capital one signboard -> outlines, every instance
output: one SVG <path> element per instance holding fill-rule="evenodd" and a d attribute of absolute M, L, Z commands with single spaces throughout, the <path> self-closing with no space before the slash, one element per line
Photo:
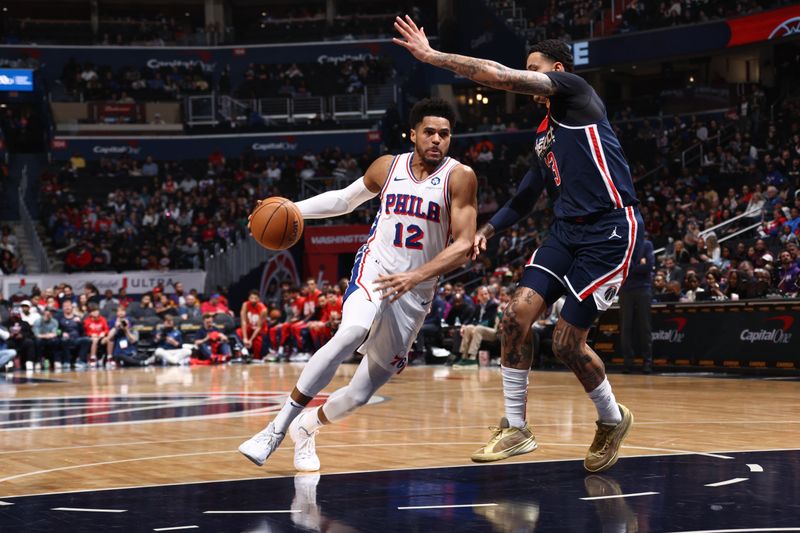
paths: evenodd
<path fill-rule="evenodd" d="M 653 359 L 665 359 L 675 364 L 719 366 L 771 366 L 800 369 L 800 304 L 747 302 L 734 304 L 691 304 L 654 306 L 651 313 Z M 594 339 L 596 352 L 610 358 L 618 358 L 622 356 L 620 348 L 619 309 L 615 307 L 602 315 Z"/>

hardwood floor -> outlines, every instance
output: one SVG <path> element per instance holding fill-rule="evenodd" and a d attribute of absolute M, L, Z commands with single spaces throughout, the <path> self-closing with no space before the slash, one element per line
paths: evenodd
<path fill-rule="evenodd" d="M 29 377 L 57 380 L 52 382 L 18 383 L 0 377 L 0 497 L 71 491 L 233 479 L 293 476 L 291 444 L 288 439 L 264 467 L 257 468 L 235 451 L 239 443 L 263 427 L 291 389 L 303 367 L 292 363 L 244 366 L 102 370 L 76 373 L 38 374 Z M 379 392 L 382 397 L 342 422 L 325 428 L 317 439 L 323 474 L 329 473 L 472 464 L 468 455 L 491 435 L 487 427 L 498 423 L 504 407 L 499 369 L 409 367 Z M 623 456 L 696 452 L 715 452 L 793 448 L 800 442 L 800 380 L 724 379 L 686 375 L 611 375 L 617 399 L 633 410 L 636 423 L 623 448 Z M 539 450 L 507 461 L 546 461 L 582 458 L 593 436 L 596 411 L 572 373 L 551 371 L 532 373 L 527 412 L 540 446 Z M 344 365 L 325 393 L 345 384 L 356 366 Z"/>

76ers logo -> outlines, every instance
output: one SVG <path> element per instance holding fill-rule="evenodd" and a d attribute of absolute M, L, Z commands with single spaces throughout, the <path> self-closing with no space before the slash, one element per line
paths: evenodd
<path fill-rule="evenodd" d="M 394 357 L 390 363 L 393 367 L 397 368 L 397 374 L 401 373 L 406 367 L 408 362 L 408 358 L 407 354 L 403 355 L 398 355 L 394 356 Z"/>

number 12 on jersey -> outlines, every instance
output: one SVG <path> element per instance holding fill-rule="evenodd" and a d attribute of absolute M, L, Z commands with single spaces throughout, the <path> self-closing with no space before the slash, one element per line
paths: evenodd
<path fill-rule="evenodd" d="M 405 240 L 405 248 L 423 250 L 423 243 L 421 242 L 424 237 L 424 231 L 419 226 L 412 224 L 407 227 L 407 236 Z M 395 227 L 395 238 L 393 242 L 394 246 L 401 248 L 404 246 L 403 239 L 404 227 L 402 223 L 397 223 Z"/>

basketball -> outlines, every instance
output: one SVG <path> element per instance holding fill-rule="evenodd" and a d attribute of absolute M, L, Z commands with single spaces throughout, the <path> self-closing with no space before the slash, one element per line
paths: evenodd
<path fill-rule="evenodd" d="M 270 197 L 261 202 L 251 213 L 249 225 L 251 235 L 264 247 L 271 250 L 281 250 L 288 249 L 300 239 L 305 225 L 302 216 L 296 205 L 288 199 L 281 197 Z"/>

